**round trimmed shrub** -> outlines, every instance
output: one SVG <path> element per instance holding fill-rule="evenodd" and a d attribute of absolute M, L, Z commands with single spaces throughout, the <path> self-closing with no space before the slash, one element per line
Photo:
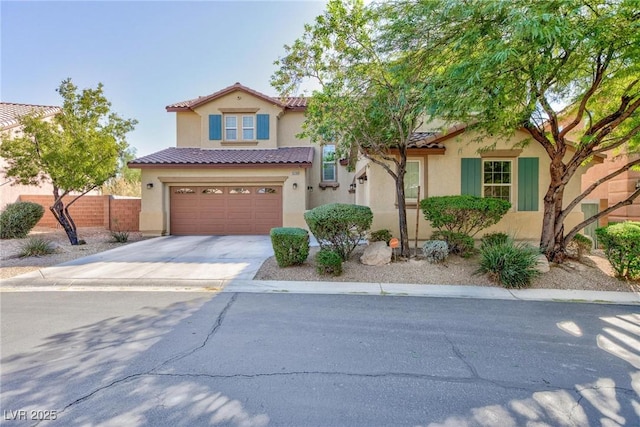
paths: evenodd
<path fill-rule="evenodd" d="M 340 255 L 335 252 L 331 250 L 325 249 L 321 249 L 316 255 L 315 259 L 316 263 L 316 269 L 319 274 L 324 275 L 329 275 L 338 276 L 342 274 L 342 259 Z"/>
<path fill-rule="evenodd" d="M 374 231 L 370 233 L 369 242 L 383 241 L 387 243 L 387 246 L 392 237 L 391 231 L 387 229 L 379 229 L 381 230 Z"/>
<path fill-rule="evenodd" d="M 271 228 L 270 236 L 275 256 L 278 266 L 282 268 L 293 265 L 300 265 L 307 259 L 309 252 L 309 235 L 307 230 L 300 228 L 286 227 Z"/>
<path fill-rule="evenodd" d="M 640 222 L 630 222 L 619 223 L 596 229 L 596 234 L 599 242 L 604 246 L 605 254 L 612 266 L 614 270 L 616 277 L 628 279 L 635 279 L 640 278 Z"/>
<path fill-rule="evenodd" d="M 351 204 L 333 203 L 319 206 L 305 213 L 303 217 L 322 249 L 330 249 L 339 255 L 342 260 L 346 261 L 359 242 L 365 238 L 373 219 L 373 214 L 370 207 Z"/>
<path fill-rule="evenodd" d="M 39 204 L 31 202 L 17 202 L 12 204 L 8 204 L 5 209 L 0 215 L 0 239 L 24 238 L 35 226 L 44 214 L 44 208 Z"/>

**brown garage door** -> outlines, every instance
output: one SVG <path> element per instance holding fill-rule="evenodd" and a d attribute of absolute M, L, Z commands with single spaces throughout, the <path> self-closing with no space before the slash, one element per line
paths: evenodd
<path fill-rule="evenodd" d="M 170 191 L 170 230 L 172 235 L 234 235 L 269 234 L 270 228 L 282 226 L 282 187 L 276 186 L 236 186 L 232 187 L 216 186 L 171 186 Z"/>

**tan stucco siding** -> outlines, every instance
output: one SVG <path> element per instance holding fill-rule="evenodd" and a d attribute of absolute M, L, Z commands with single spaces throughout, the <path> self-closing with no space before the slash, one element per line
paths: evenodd
<path fill-rule="evenodd" d="M 188 111 L 176 113 L 177 147 L 183 147 L 200 148 L 202 144 L 201 140 L 202 136 L 201 125 L 201 116 L 194 112 Z"/>
<path fill-rule="evenodd" d="M 278 116 L 283 112 L 282 108 L 276 105 L 242 91 L 234 91 L 196 108 L 193 114 L 198 115 L 200 119 L 197 125 L 199 129 L 199 148 L 225 148 L 254 149 L 277 148 L 278 144 Z M 253 128 L 256 139 L 249 141 L 224 141 L 224 116 L 223 119 L 222 140 L 209 140 L 209 115 L 223 115 L 232 114 L 238 116 L 238 137 L 242 133 L 241 115 L 269 114 L 269 139 L 263 140 L 257 140 L 257 129 Z M 183 116 L 177 114 L 178 146 L 182 146 L 182 139 L 188 140 L 190 132 L 187 127 L 196 125 L 192 122 L 181 124 Z M 257 126 L 255 120 L 253 126 Z"/>
<path fill-rule="evenodd" d="M 484 159 L 513 159 L 512 182 L 512 209 L 497 225 L 480 233 L 477 238 L 485 232 L 500 231 L 513 235 L 518 239 L 537 240 L 541 234 L 544 195 L 550 183 L 549 169 L 550 161 L 542 148 L 534 141 L 521 151 L 509 156 L 509 151 L 514 143 L 527 138 L 527 134 L 518 131 L 509 142 L 498 142 L 494 158 L 491 153 L 483 153 Z M 421 199 L 434 196 L 457 195 L 461 193 L 461 158 L 481 158 L 477 151 L 482 145 L 472 142 L 473 135 L 464 135 L 446 142 L 446 151 L 444 155 L 429 155 L 423 163 L 426 183 L 421 190 Z M 365 170 L 369 180 L 363 184 L 358 184 L 357 204 L 369 204 L 374 212 L 373 230 L 384 228 L 390 229 L 397 237 L 399 233 L 395 185 L 393 178 L 381 167 L 363 158 L 357 165 L 357 171 Z M 538 211 L 519 212 L 517 206 L 518 176 L 518 157 L 539 157 L 538 198 Z M 580 173 L 566 187 L 564 198 L 565 206 L 580 194 Z M 421 212 L 418 213 L 419 240 L 428 239 L 433 231 Z M 569 216 L 565 223 L 565 229 L 569 230 L 584 218 L 579 205 Z M 410 238 L 415 237 L 416 208 L 410 206 L 407 210 L 407 219 Z"/>
<path fill-rule="evenodd" d="M 220 185 L 224 186 L 243 185 L 273 185 L 282 186 L 283 204 L 283 226 L 304 226 L 303 216 L 306 206 L 305 169 L 296 167 L 290 168 L 273 168 L 249 169 L 245 168 L 199 169 L 176 168 L 156 169 L 142 169 L 142 206 L 140 216 L 140 230 L 144 235 L 155 236 L 169 234 L 170 214 L 170 200 L 169 187 L 183 185 Z M 150 183 L 154 185 L 152 189 L 145 188 Z"/>

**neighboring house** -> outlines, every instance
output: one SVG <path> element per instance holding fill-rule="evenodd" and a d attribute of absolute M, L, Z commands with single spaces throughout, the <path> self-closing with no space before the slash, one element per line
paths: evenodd
<path fill-rule="evenodd" d="M 265 95 L 237 83 L 213 94 L 170 105 L 166 109 L 177 114 L 177 146 L 133 160 L 128 166 L 142 169 L 142 209 L 140 215 L 140 230 L 147 235 L 180 234 L 266 234 L 275 226 L 306 227 L 303 216 L 305 211 L 326 203 L 355 203 L 370 206 L 374 214 L 373 230 L 387 228 L 398 236 L 398 219 L 394 181 L 384 169 L 364 158 L 358 160 L 354 174 L 337 159 L 333 145 L 318 145 L 297 137 L 304 121 L 306 99 L 298 97 L 282 99 Z M 417 189 L 420 185 L 420 197 L 462 194 L 491 195 L 509 200 L 514 206 L 501 222 L 489 231 L 504 230 L 520 239 L 539 239 L 541 230 L 543 210 L 542 197 L 549 183 L 549 159 L 539 144 L 533 143 L 522 149 L 510 149 L 513 143 L 527 138 L 527 134 L 517 131 L 509 144 L 499 142 L 495 149 L 478 154 L 478 145 L 464 127 L 455 127 L 444 133 L 423 129 L 412 136 L 406 177 L 409 235 L 414 238 L 417 213 L 420 239 L 428 239 L 433 232 L 421 212 L 417 212 Z M 571 200 L 580 193 L 580 175 L 565 190 L 565 200 Z M 579 208 L 567 219 L 567 228 L 579 223 L 584 217 Z"/>
<path fill-rule="evenodd" d="M 588 197 L 594 206 L 611 206 L 627 198 L 640 187 L 640 171 L 627 170 L 621 174 L 596 188 Z M 628 156 L 614 157 L 608 158 L 601 164 L 596 165 L 588 170 L 586 174 L 582 176 L 582 189 L 584 190 L 599 179 L 621 168 L 630 161 Z M 636 198 L 632 204 L 618 209 L 612 212 L 599 223 L 604 227 L 609 222 L 640 221 L 640 198 Z M 638 158 L 640 154 L 636 154 L 631 160 Z"/>
<path fill-rule="evenodd" d="M 49 120 L 60 111 L 60 107 L 0 102 L 0 132 L 7 134 L 12 137 L 20 134 L 21 128 L 18 121 L 19 117 L 30 114 L 36 114 L 41 116 L 45 120 Z M 4 208 L 5 204 L 17 202 L 20 195 L 37 195 L 42 194 L 51 195 L 53 190 L 51 184 L 47 183 L 36 186 L 28 186 L 15 184 L 13 179 L 5 177 L 5 172 L 7 165 L 5 159 L 0 158 L 0 209 Z"/>

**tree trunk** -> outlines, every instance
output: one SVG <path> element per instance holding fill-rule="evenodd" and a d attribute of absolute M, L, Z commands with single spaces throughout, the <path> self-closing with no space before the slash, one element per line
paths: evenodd
<path fill-rule="evenodd" d="M 398 175 L 396 182 L 396 189 L 398 201 L 398 210 L 400 237 L 400 255 L 403 257 L 408 259 L 410 257 L 410 253 L 407 218 L 406 211 L 406 205 L 404 187 L 404 180 L 402 175 Z"/>
<path fill-rule="evenodd" d="M 552 181 L 544 198 L 544 209 L 542 230 L 540 244 L 540 248 L 550 262 L 562 263 L 566 258 L 566 249 L 564 241 L 564 218 L 562 208 L 564 186 L 560 180 L 554 181 L 556 177 L 552 176 Z"/>
<path fill-rule="evenodd" d="M 53 189 L 54 200 L 54 204 L 50 208 L 52 213 L 58 222 L 63 228 L 68 236 L 71 245 L 78 245 L 79 243 L 77 235 L 77 230 L 75 224 L 68 213 L 65 209 L 62 199 L 59 195 L 59 190 L 55 185 Z"/>

